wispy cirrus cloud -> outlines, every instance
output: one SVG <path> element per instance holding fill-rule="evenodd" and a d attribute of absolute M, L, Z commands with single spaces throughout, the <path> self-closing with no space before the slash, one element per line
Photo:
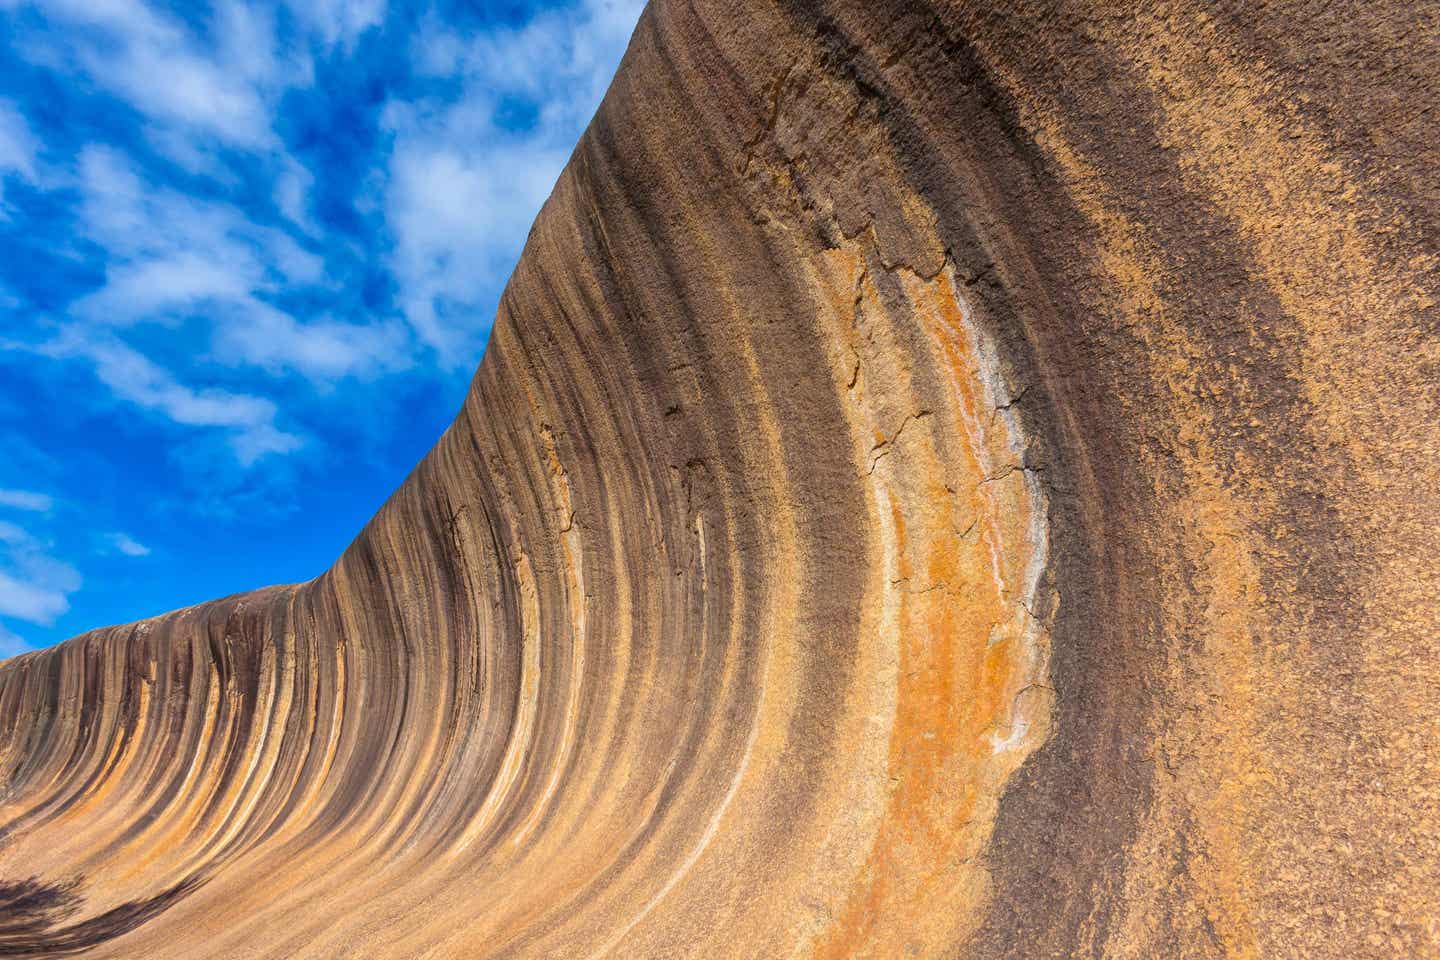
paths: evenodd
<path fill-rule="evenodd" d="M 573 150 L 574 141 L 598 105 L 643 6 L 641 0 L 589 0 L 576 6 L 545 12 L 520 25 L 466 36 L 431 17 L 413 43 L 416 60 L 423 74 L 460 80 L 460 94 L 390 102 L 384 122 L 395 138 L 387 191 L 387 214 L 397 240 L 392 263 L 400 288 L 402 310 L 421 341 L 444 363 L 471 355 L 464 347 L 488 332 L 490 314 L 476 307 L 494 297 L 496 282 L 507 274 L 535 216 Z"/>
<path fill-rule="evenodd" d="M 270 454 L 290 453 L 302 445 L 299 434 L 276 425 L 277 404 L 251 392 L 187 386 L 178 376 L 125 342 L 120 330 L 142 324 L 174 325 L 202 313 L 208 328 L 208 356 L 221 366 L 253 366 L 271 374 L 290 372 L 327 384 L 344 377 L 365 378 L 409 365 L 409 339 L 394 323 L 345 323 L 323 318 L 304 322 L 276 308 L 266 297 L 323 282 L 323 262 L 282 231 L 248 221 L 234 208 L 145 184 L 120 154 L 109 148 L 87 147 L 79 160 L 84 235 L 107 250 L 105 284 L 73 303 L 70 322 L 30 346 L 37 353 L 54 358 L 89 361 L 98 380 L 119 397 L 185 426 L 230 428 L 236 458 L 245 467 Z"/>
<path fill-rule="evenodd" d="M 54 498 L 48 494 L 33 491 L 16 489 L 0 489 L 0 507 L 9 507 L 21 510 L 40 512 L 48 512 L 54 507 Z"/>
<path fill-rule="evenodd" d="M 349 377 L 364 379 L 412 366 L 408 334 L 396 323 L 343 323 L 322 318 L 303 323 L 277 310 L 257 306 L 246 313 L 245 322 L 221 325 L 216 331 L 215 346 L 218 355 L 232 363 L 241 363 L 261 368 L 270 372 L 293 371 L 318 384 Z"/>
<path fill-rule="evenodd" d="M 0 615 L 43 626 L 51 624 L 69 609 L 69 596 L 80 588 L 83 579 L 75 568 L 51 555 L 47 545 L 16 524 L 0 519 Z"/>
<path fill-rule="evenodd" d="M 0 660 L 20 655 L 35 649 L 32 645 L 0 623 Z"/>
<path fill-rule="evenodd" d="M 274 56 L 274 41 L 268 11 L 234 2 L 217 4 L 213 21 L 216 42 L 208 45 L 191 29 L 140 0 L 47 0 L 43 11 L 52 22 L 64 24 L 68 29 L 35 31 L 22 38 L 23 48 L 29 58 L 59 70 L 76 70 L 157 123 L 205 132 L 230 145 L 261 148 L 273 142 L 268 101 L 303 67 L 286 67 Z"/>
<path fill-rule="evenodd" d="M 83 577 L 74 566 L 58 556 L 53 538 L 46 531 L 54 527 L 57 520 L 49 515 L 55 506 L 55 498 L 49 494 L 26 490 L 0 489 L 0 509 L 25 512 L 28 527 L 0 516 L 0 617 L 22 622 L 32 628 L 49 628 L 71 609 L 71 597 L 83 587 Z M 131 558 L 150 556 L 151 549 L 125 532 L 115 531 L 101 535 L 99 541 L 105 551 Z M 5 623 L 0 621 L 0 659 L 29 650 L 29 644 Z"/>
<path fill-rule="evenodd" d="M 92 145 L 84 149 L 79 159 L 84 234 L 105 249 L 108 261 L 106 285 L 76 303 L 74 311 L 95 321 L 117 325 L 164 318 L 166 312 L 212 299 L 250 308 L 258 295 L 290 286 L 315 284 L 323 279 L 323 260 L 305 249 L 285 231 L 253 222 L 237 207 L 188 195 L 144 180 L 116 149 Z"/>
<path fill-rule="evenodd" d="M 8 172 L 33 181 L 36 172 L 35 167 L 39 144 L 23 115 L 13 102 L 0 99 L 0 179 Z"/>
<path fill-rule="evenodd" d="M 77 359 L 90 362 L 96 378 L 118 397 L 182 426 L 224 428 L 229 432 L 231 446 L 241 466 L 249 466 L 266 455 L 292 452 L 304 444 L 301 436 L 277 428 L 275 402 L 256 395 L 213 388 L 191 388 L 177 381 L 175 376 L 117 338 L 98 331 L 72 326 L 63 329 L 59 336 L 29 348 L 39 355 L 59 359 Z"/>
<path fill-rule="evenodd" d="M 150 548 L 136 540 L 126 533 L 117 531 L 107 534 L 104 539 L 109 546 L 123 555 L 136 558 L 148 556 L 152 553 Z"/>
<path fill-rule="evenodd" d="M 386 0 L 292 0 L 286 6 L 326 45 L 351 45 L 365 31 L 384 22 L 387 6 Z"/>

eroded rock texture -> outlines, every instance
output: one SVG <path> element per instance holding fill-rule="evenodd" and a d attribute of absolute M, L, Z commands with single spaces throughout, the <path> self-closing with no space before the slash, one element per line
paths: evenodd
<path fill-rule="evenodd" d="M 0 666 L 0 955 L 143 957 L 1408 957 L 1440 954 L 1440 605 L 1440 346 L 1436 339 L 1437 9 L 1431 4 L 796 3 L 659 0 L 646 12 L 618 79 L 534 228 L 464 409 L 434 451 L 324 576 L 93 633 Z"/>

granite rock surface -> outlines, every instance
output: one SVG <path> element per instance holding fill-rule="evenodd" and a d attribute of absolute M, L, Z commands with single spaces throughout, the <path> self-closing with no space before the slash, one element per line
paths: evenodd
<path fill-rule="evenodd" d="M 1433 3 L 1159 3 L 654 0 L 607 97 L 533 228 L 463 410 L 408 480 L 324 575 L 90 633 L 0 665 L 0 957 L 1288 957 L 1440 957 L 1440 128 L 1440 12 Z"/>

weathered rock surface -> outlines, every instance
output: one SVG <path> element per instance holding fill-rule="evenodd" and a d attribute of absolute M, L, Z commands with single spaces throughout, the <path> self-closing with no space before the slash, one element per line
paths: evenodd
<path fill-rule="evenodd" d="M 91 633 L 0 665 L 0 955 L 130 957 L 1381 957 L 1440 956 L 1440 317 L 1437 312 L 1440 29 L 1434 4 L 958 3 L 658 1 L 647 11 L 614 86 L 535 225 L 467 401 L 452 428 L 324 576 Z"/>

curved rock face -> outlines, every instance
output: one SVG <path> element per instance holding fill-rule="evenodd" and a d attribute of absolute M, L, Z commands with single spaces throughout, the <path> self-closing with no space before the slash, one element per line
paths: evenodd
<path fill-rule="evenodd" d="M 332 569 L 310 584 L 259 591 L 84 636 L 0 666 L 0 955 L 144 957 L 1419 956 L 1440 954 L 1440 649 L 1440 347 L 1437 343 L 1437 20 L 1433 8 L 1396 4 L 1130 5 L 658 2 L 648 10 L 608 97 L 535 225 L 468 399 L 453 426 Z"/>

